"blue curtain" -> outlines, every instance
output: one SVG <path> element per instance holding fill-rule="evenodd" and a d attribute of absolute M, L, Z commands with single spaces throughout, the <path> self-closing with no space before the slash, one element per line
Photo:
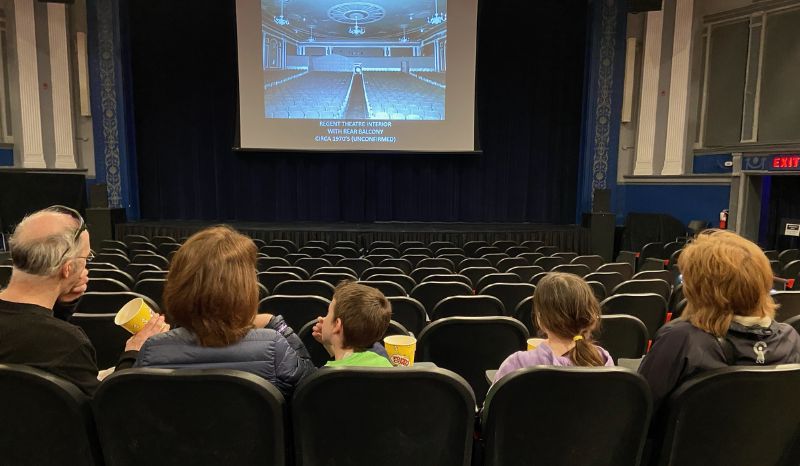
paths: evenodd
<path fill-rule="evenodd" d="M 199 220 L 365 222 L 385 221 L 573 223 L 576 206 L 586 34 L 586 0 L 560 0 L 556 2 L 521 2 L 517 0 L 482 0 L 480 5 L 476 95 L 482 155 L 401 154 L 385 155 L 235 152 L 238 112 L 237 42 L 234 0 L 199 0 L 190 3 L 174 0 L 123 0 L 123 11 L 128 17 L 141 210 L 142 219 L 195 219 Z"/>

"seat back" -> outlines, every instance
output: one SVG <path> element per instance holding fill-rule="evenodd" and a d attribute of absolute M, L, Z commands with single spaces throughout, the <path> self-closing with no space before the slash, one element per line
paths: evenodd
<path fill-rule="evenodd" d="M 456 282 L 463 283 L 470 287 L 470 289 L 473 289 L 473 285 L 468 277 L 462 275 L 450 274 L 444 274 L 442 275 L 430 275 L 426 277 L 422 280 L 422 283 L 431 282 Z"/>
<path fill-rule="evenodd" d="M 292 265 L 285 258 L 277 257 L 261 257 L 257 259 L 257 270 L 260 272 L 265 272 L 274 267 L 287 267 Z"/>
<path fill-rule="evenodd" d="M 492 267 L 490 261 L 486 259 L 480 258 L 466 258 L 458 264 L 457 271 L 458 269 L 459 273 L 465 269 L 469 268 L 480 267 Z"/>
<path fill-rule="evenodd" d="M 6 287 L 10 281 L 12 274 L 13 266 L 7 265 L 0 265 L 0 288 Z"/>
<path fill-rule="evenodd" d="M 370 255 L 385 255 L 389 256 L 393 258 L 397 258 L 401 257 L 400 251 L 396 249 L 386 248 L 377 248 L 371 251 L 370 250 Z"/>
<path fill-rule="evenodd" d="M 781 273 L 781 278 L 788 279 L 793 279 L 800 282 L 800 260 L 795 260 L 785 265 Z M 800 285 L 794 285 L 799 287 Z"/>
<path fill-rule="evenodd" d="M 420 248 L 425 248 L 426 246 L 425 244 L 419 241 L 404 241 L 397 248 L 399 252 L 404 253 L 409 249 Z"/>
<path fill-rule="evenodd" d="M 536 252 L 537 249 L 546 245 L 543 241 L 525 241 L 519 246 L 525 247 L 531 252 Z"/>
<path fill-rule="evenodd" d="M 549 272 L 550 271 L 557 266 L 566 264 L 566 262 L 563 258 L 546 256 L 536 260 L 533 265 L 537 266 L 542 267 L 545 272 Z"/>
<path fill-rule="evenodd" d="M 407 330 L 415 335 L 419 335 L 425 325 L 427 317 L 424 307 L 419 301 L 409 297 L 387 297 L 392 307 L 392 320 L 397 322 L 404 326 Z"/>
<path fill-rule="evenodd" d="M 438 255 L 439 251 L 443 249 L 457 249 L 455 245 L 451 242 L 447 241 L 434 241 L 427 246 L 433 253 Z"/>
<path fill-rule="evenodd" d="M 157 246 L 149 242 L 134 242 L 129 245 L 129 254 L 132 258 L 136 255 L 136 251 L 147 251 L 155 253 L 157 252 Z"/>
<path fill-rule="evenodd" d="M 664 245 L 662 252 L 661 259 L 665 260 L 669 260 L 675 252 L 680 250 L 685 247 L 685 243 L 674 241 L 676 242 L 671 242 Z"/>
<path fill-rule="evenodd" d="M 408 255 L 403 255 L 402 258 L 410 262 L 414 268 L 417 268 L 419 263 L 424 260 L 429 258 L 429 256 L 417 254 L 410 254 Z"/>
<path fill-rule="evenodd" d="M 127 249 L 131 249 L 131 245 L 136 242 L 147 242 L 149 241 L 147 237 L 140 235 L 126 235 L 123 239 L 123 243 L 129 248 Z"/>
<path fill-rule="evenodd" d="M 632 280 L 624 282 L 615 287 L 611 292 L 612 296 L 620 294 L 649 293 L 654 293 L 663 297 L 666 302 L 669 302 L 671 291 L 671 286 L 666 282 L 660 279 L 647 279 L 643 280 Z"/>
<path fill-rule="evenodd" d="M 514 267 L 508 270 L 507 273 L 513 273 L 519 276 L 522 283 L 529 283 L 532 277 L 539 273 L 543 273 L 544 271 L 541 267 L 528 265 L 529 266 L 524 266 Z"/>
<path fill-rule="evenodd" d="M 521 254 L 525 253 L 529 253 L 530 251 L 527 247 L 517 246 L 512 246 L 514 247 L 509 247 L 505 252 L 511 257 L 513 258 L 518 256 Z"/>
<path fill-rule="evenodd" d="M 366 256 L 362 259 L 364 259 L 371 263 L 371 268 L 372 266 L 376 267 L 380 266 L 380 263 L 388 259 L 393 259 L 393 257 L 388 255 L 373 255 L 371 254 Z"/>
<path fill-rule="evenodd" d="M 332 301 L 335 290 L 334 286 L 325 281 L 319 280 L 290 280 L 279 283 L 275 288 L 273 294 L 278 295 L 305 296 L 318 296 Z"/>
<path fill-rule="evenodd" d="M 323 248 L 314 246 L 306 246 L 298 249 L 298 254 L 305 254 L 312 258 L 319 258 L 323 255 L 327 253 L 327 250 Z"/>
<path fill-rule="evenodd" d="M 262 378 L 248 373 L 230 370 L 203 370 L 133 369 L 112 374 L 104 381 L 93 400 L 93 406 L 107 466 L 145 464 L 154 466 L 184 464 L 200 465 L 223 464 L 247 466 L 264 465 L 283 466 L 286 462 L 286 449 L 290 446 L 285 425 L 288 413 L 286 403 L 279 390 Z M 156 393 L 159 402 L 139 403 L 135 409 L 130 409 L 131 400 L 151 400 Z M 220 422 L 228 418 L 232 422 Z"/>
<path fill-rule="evenodd" d="M 481 279 L 486 276 L 490 274 L 499 273 L 498 270 L 492 267 L 470 267 L 461 270 L 459 274 L 463 275 L 469 278 L 472 283 L 474 287 L 477 287 Z"/>
<path fill-rule="evenodd" d="M 500 241 L 495 241 L 492 245 L 492 246 L 497 248 L 502 252 L 506 252 L 509 248 L 518 246 L 517 245 L 517 243 L 513 241 L 507 240 L 498 240 Z"/>
<path fill-rule="evenodd" d="M 405 275 L 410 275 L 414 268 L 412 263 L 406 259 L 401 258 L 397 259 L 393 258 L 389 258 L 384 260 L 380 262 L 379 267 L 393 267 L 402 270 Z"/>
<path fill-rule="evenodd" d="M 282 246 L 272 245 L 268 245 L 260 248 L 259 252 L 266 255 L 270 257 L 284 258 L 291 252 Z"/>
<path fill-rule="evenodd" d="M 298 249 L 297 245 L 293 242 L 288 240 L 272 239 L 269 244 L 271 246 L 280 246 L 286 249 L 290 253 L 296 253 Z"/>
<path fill-rule="evenodd" d="M 518 267 L 524 267 L 529 265 L 526 259 L 521 257 L 511 257 L 507 258 L 504 258 L 497 262 L 496 267 L 501 273 L 507 273 L 511 268 Z"/>
<path fill-rule="evenodd" d="M 793 261 L 798 260 L 798 256 L 800 255 L 800 250 L 796 249 L 788 249 L 783 251 L 778 254 L 778 260 L 784 265 L 786 265 Z"/>
<path fill-rule="evenodd" d="M 301 259 L 306 258 L 311 258 L 312 256 L 308 254 L 299 252 L 297 253 L 291 253 L 287 255 L 284 259 L 290 263 L 288 264 L 295 265 L 296 265 L 296 262 Z"/>
<path fill-rule="evenodd" d="M 261 272 L 257 274 L 258 282 L 265 286 L 270 294 L 273 294 L 276 286 L 283 282 L 291 280 L 301 280 L 301 277 L 295 273 L 289 272 L 284 272 L 270 271 L 268 272 Z"/>
<path fill-rule="evenodd" d="M 417 285 L 416 281 L 409 277 L 405 275 L 397 274 L 376 274 L 371 276 L 367 279 L 361 281 L 387 281 L 395 283 L 401 286 L 408 295 Z"/>
<path fill-rule="evenodd" d="M 504 310 L 502 302 L 496 297 L 488 295 L 464 295 L 462 296 L 452 296 L 444 299 L 435 305 L 429 316 L 432 321 L 440 320 L 445 318 L 454 317 L 498 317 L 504 315 Z"/>
<path fill-rule="evenodd" d="M 482 404 L 489 387 L 484 373 L 488 370 L 497 369 L 510 354 L 527 349 L 528 332 L 522 323 L 514 319 L 506 317 L 452 317 L 435 321 L 423 329 L 418 339 L 416 359 L 422 362 L 432 362 L 441 368 L 452 370 L 468 381 L 475 394 L 478 405 Z"/>
<path fill-rule="evenodd" d="M 529 252 L 527 253 L 523 253 L 518 256 L 524 258 L 528 261 L 529 265 L 533 265 L 539 258 L 545 257 L 543 254 L 534 252 Z"/>
<path fill-rule="evenodd" d="M 660 279 L 671 285 L 672 281 L 672 275 L 669 271 L 665 270 L 652 270 L 648 271 L 642 271 L 635 274 L 630 280 L 645 280 Z"/>
<path fill-rule="evenodd" d="M 433 258 L 433 252 L 429 249 L 425 247 L 417 247 L 415 248 L 411 248 L 405 249 L 402 253 L 403 256 L 413 256 L 417 255 L 424 256 L 429 258 Z"/>
<path fill-rule="evenodd" d="M 323 267 L 329 267 L 333 265 L 327 260 L 322 258 L 302 258 L 296 261 L 295 266 L 302 268 L 307 272 L 309 276 L 313 275 L 319 269 Z"/>
<path fill-rule="evenodd" d="M 408 295 L 403 288 L 403 287 L 396 283 L 389 281 L 364 281 L 360 283 L 366 286 L 369 286 L 378 290 L 386 297 L 404 297 Z"/>
<path fill-rule="evenodd" d="M 347 465 L 390 464 L 453 466 L 468 466 L 471 462 L 475 408 L 475 398 L 465 380 L 445 369 L 412 367 L 404 369 L 337 367 L 320 371 L 310 376 L 299 385 L 292 399 L 292 410 L 296 466 L 315 466 L 331 464 L 331 455 L 347 459 Z M 320 412 L 330 411 L 331 400 L 336 400 L 337 412 L 337 428 L 333 429 L 319 421 Z M 387 402 L 386 396 L 391 393 L 403 394 L 397 402 Z M 447 428 L 442 428 L 445 419 Z"/>
<path fill-rule="evenodd" d="M 493 267 L 497 268 L 499 262 L 505 259 L 509 259 L 510 257 L 509 255 L 503 252 L 504 253 L 494 253 L 484 254 L 480 257 L 489 260 Z"/>
<path fill-rule="evenodd" d="M 658 464 L 678 466 L 691 465 L 724 466 L 767 465 L 795 465 L 800 463 L 800 399 L 797 395 L 797 388 L 800 384 L 800 364 L 766 367 L 730 367 L 699 374 L 676 389 L 666 402 L 666 418 L 664 441 Z"/>
<path fill-rule="evenodd" d="M 107 314 L 112 313 L 116 314 L 123 306 L 133 299 L 142 298 L 155 313 L 161 313 L 160 307 L 149 297 L 133 292 L 86 292 L 80 298 L 75 308 L 75 313 L 94 314 Z"/>
<path fill-rule="evenodd" d="M 543 272 L 535 275 L 530 279 L 529 283 L 534 285 L 538 285 L 539 281 L 549 274 L 551 272 Z"/>
<path fill-rule="evenodd" d="M 485 246 L 480 248 L 475 251 L 475 256 L 478 257 L 483 257 L 490 254 L 496 254 L 503 253 L 504 255 L 504 251 L 503 251 L 498 248 L 491 246 Z"/>
<path fill-rule="evenodd" d="M 357 279 L 350 274 L 346 273 L 322 273 L 316 272 L 310 279 L 313 281 L 323 281 L 331 285 L 335 288 L 340 282 L 345 281 L 354 281 Z"/>
<path fill-rule="evenodd" d="M 409 275 L 418 283 L 422 283 L 425 278 L 429 276 L 436 275 L 443 275 L 452 274 L 453 272 L 447 268 L 441 267 L 426 267 L 424 268 L 417 268 Z"/>
<path fill-rule="evenodd" d="M 430 317 L 435 306 L 441 301 L 446 298 L 454 296 L 471 296 L 473 293 L 471 288 L 463 283 L 455 282 L 429 282 L 425 283 L 421 283 L 412 290 L 409 296 L 419 301 L 423 306 Z"/>
<path fill-rule="evenodd" d="M 610 353 L 616 365 L 619 358 L 632 359 L 639 359 L 646 353 L 650 337 L 644 323 L 636 317 L 625 315 L 608 315 L 602 317 L 600 328 L 596 331 L 594 337 L 600 346 Z"/>
<path fill-rule="evenodd" d="M 622 314 L 636 317 L 644 323 L 648 331 L 648 335 L 652 338 L 656 335 L 657 331 L 665 324 L 667 308 L 666 300 L 661 295 L 653 293 L 648 293 L 644 294 L 623 294 L 613 295 L 602 302 L 601 305 L 603 315 L 617 315 Z"/>
<path fill-rule="evenodd" d="M 166 279 L 145 279 L 139 281 L 134 288 L 134 291 L 147 297 L 157 303 L 159 307 L 163 309 L 162 301 L 162 297 L 166 283 Z"/>
<path fill-rule="evenodd" d="M 382 248 L 397 249 L 397 245 L 391 242 L 387 241 L 375 241 L 371 243 L 367 249 L 370 253 L 375 249 Z"/>
<path fill-rule="evenodd" d="M 357 252 L 361 250 L 361 247 L 356 243 L 352 241 L 344 240 L 340 241 L 336 241 L 333 245 L 333 248 L 342 247 L 350 248 Z"/>
<path fill-rule="evenodd" d="M 152 237 L 150 242 L 153 244 L 157 247 L 163 244 L 171 243 L 175 243 L 176 241 L 175 239 L 169 236 L 155 236 L 153 237 Z"/>
<path fill-rule="evenodd" d="M 596 272 L 598 268 L 604 264 L 604 260 L 601 256 L 597 255 L 586 255 L 582 256 L 578 256 L 571 260 L 570 264 L 580 264 L 585 265 L 590 268 L 590 273 Z"/>
<path fill-rule="evenodd" d="M 320 248 L 327 252 L 329 249 L 329 245 L 327 242 L 319 240 L 310 240 L 305 242 L 304 247 L 315 247 Z"/>
<path fill-rule="evenodd" d="M 170 253 L 176 252 L 180 249 L 181 245 L 177 243 L 163 243 L 158 246 L 158 254 L 164 257 L 168 257 Z"/>
<path fill-rule="evenodd" d="M 784 322 L 793 317 L 800 315 L 800 291 L 779 291 L 772 294 L 773 299 L 780 306 L 776 311 L 775 319 L 780 322 Z"/>
<path fill-rule="evenodd" d="M 481 295 L 493 296 L 499 299 L 503 304 L 506 316 L 513 317 L 516 309 L 520 302 L 529 297 L 532 297 L 536 287 L 527 283 L 496 283 L 484 287 L 480 292 Z"/>
<path fill-rule="evenodd" d="M 114 249 L 118 249 L 123 251 L 127 253 L 129 247 L 125 243 L 121 241 L 109 240 L 101 240 L 99 245 L 99 249 L 107 248 Z"/>
<path fill-rule="evenodd" d="M 484 276 L 479 280 L 475 286 L 476 292 L 481 293 L 487 287 L 493 284 L 502 283 L 520 283 L 521 279 L 518 275 L 511 273 L 492 273 Z"/>
<path fill-rule="evenodd" d="M 538 248 L 533 252 L 535 252 L 539 253 L 544 255 L 542 256 L 551 256 L 556 253 L 559 252 L 559 248 L 555 246 L 543 246 Z"/>
<path fill-rule="evenodd" d="M 607 367 L 541 367 L 524 368 L 505 376 L 490 389 L 483 412 L 483 436 L 486 447 L 486 466 L 496 466 L 514 464 L 625 466 L 638 466 L 643 450 L 652 408 L 652 399 L 648 385 L 642 376 L 627 369 Z M 575 387 L 580 387 L 580 403 L 575 400 Z M 572 448 L 564 446 L 566 431 L 569 437 L 568 442 L 576 447 Z M 536 420 L 546 420 L 550 427 L 542 430 L 542 424 Z"/>
<path fill-rule="evenodd" d="M 558 252 L 553 254 L 552 253 L 552 257 L 559 257 L 563 258 L 566 262 L 568 264 L 573 260 L 578 257 L 578 254 L 573 252 Z"/>
<path fill-rule="evenodd" d="M 488 247 L 489 243 L 482 241 L 470 241 L 465 244 L 463 248 L 466 256 L 469 258 L 481 257 L 476 255 L 477 250 L 483 247 Z"/>
<path fill-rule="evenodd" d="M 262 299 L 259 303 L 259 313 L 266 313 L 283 316 L 286 323 L 293 329 L 300 329 L 308 322 L 317 318 L 326 316 L 330 302 L 329 300 L 318 296 L 297 296 L 275 295 Z"/>
<path fill-rule="evenodd" d="M 634 270 L 632 265 L 626 262 L 618 262 L 616 263 L 611 263 L 605 264 L 601 266 L 597 269 L 597 272 L 617 272 L 621 274 L 623 278 L 623 281 L 630 280 L 634 274 Z"/>
<path fill-rule="evenodd" d="M 157 255 L 144 254 L 146 255 L 138 255 L 134 257 L 131 263 L 136 264 L 148 264 L 153 265 L 157 267 L 162 270 L 169 270 L 169 261 L 164 257 Z"/>
<path fill-rule="evenodd" d="M 131 290 L 127 285 L 117 280 L 109 278 L 97 278 L 91 277 L 88 281 L 86 291 L 89 292 L 130 292 Z"/>
<path fill-rule="evenodd" d="M 455 266 L 457 271 L 460 267 L 460 265 L 467 257 L 462 253 L 450 253 L 446 254 L 442 253 L 436 257 L 450 260 Z M 440 253 L 446 250 L 442 249 L 444 250 L 440 250 Z"/>
<path fill-rule="evenodd" d="M 799 333 L 800 333 L 800 316 L 795 316 L 785 321 L 785 323 L 789 324 L 790 325 Z"/>
<path fill-rule="evenodd" d="M 255 244 L 258 249 L 267 245 L 266 242 L 260 239 L 255 238 L 251 238 L 252 242 Z"/>
<path fill-rule="evenodd" d="M 584 277 L 584 280 L 588 282 L 593 281 L 602 283 L 605 287 L 608 294 L 617 286 L 625 281 L 622 275 L 618 272 L 595 272 L 589 274 Z"/>
<path fill-rule="evenodd" d="M 51 465 L 98 466 L 104 464 L 91 411 L 90 400 L 74 385 L 47 372 L 21 365 L 0 365 L 0 448 L 3 464 L 26 466 Z"/>
<path fill-rule="evenodd" d="M 133 278 L 128 274 L 120 270 L 104 269 L 89 269 L 89 279 L 102 278 L 113 279 L 123 284 L 129 288 L 129 290 L 133 288 L 134 284 Z M 0 267 L 0 276 L 2 273 L 2 267 Z M 2 286 L 2 280 L 0 277 L 0 286 Z"/>
<path fill-rule="evenodd" d="M 110 254 L 103 253 L 95 255 L 94 262 L 101 263 L 105 263 L 112 264 L 120 269 L 124 269 L 130 262 L 129 258 L 121 254 Z"/>
<path fill-rule="evenodd" d="M 584 277 L 592 272 L 588 266 L 581 264 L 563 264 L 555 266 L 551 271 L 553 272 L 566 273 L 576 275 L 580 277 Z"/>
<path fill-rule="evenodd" d="M 644 245 L 639 255 L 638 259 L 640 264 L 644 263 L 647 259 L 652 258 L 661 259 L 662 255 L 663 255 L 664 243 L 653 242 Z"/>
<path fill-rule="evenodd" d="M 343 267 L 348 268 L 354 271 L 358 277 L 362 277 L 365 271 L 373 266 L 372 262 L 366 259 L 354 258 L 355 259 L 347 258 L 340 261 L 335 265 L 338 267 Z"/>
<path fill-rule="evenodd" d="M 268 272 L 286 272 L 291 273 L 297 276 L 302 280 L 307 280 L 311 277 L 306 270 L 300 267 L 292 266 L 276 266 L 268 268 Z"/>
<path fill-rule="evenodd" d="M 443 268 L 447 269 L 451 272 L 455 272 L 455 266 L 452 261 L 448 259 L 440 258 L 428 258 L 422 260 L 417 264 L 417 268 Z"/>
<path fill-rule="evenodd" d="M 70 316 L 69 322 L 81 328 L 84 332 L 95 350 L 97 367 L 102 370 L 115 367 L 120 357 L 125 351 L 127 340 L 131 338 L 131 333 L 115 323 L 116 312 L 105 314 L 91 314 L 75 313 Z"/>

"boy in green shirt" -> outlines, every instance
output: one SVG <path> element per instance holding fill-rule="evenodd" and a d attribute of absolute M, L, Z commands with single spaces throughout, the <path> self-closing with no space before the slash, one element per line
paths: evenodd
<path fill-rule="evenodd" d="M 318 323 L 314 326 L 313 333 L 314 338 L 325 346 L 330 355 L 334 357 L 335 361 L 329 361 L 325 366 L 393 367 L 387 358 L 369 350 L 381 339 L 388 327 L 391 317 L 391 304 L 379 290 L 350 281 L 340 283 L 337 287 L 325 318 L 318 318 Z"/>

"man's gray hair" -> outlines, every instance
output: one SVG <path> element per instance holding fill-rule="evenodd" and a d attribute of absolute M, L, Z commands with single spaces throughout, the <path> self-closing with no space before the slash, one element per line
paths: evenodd
<path fill-rule="evenodd" d="M 34 238 L 27 238 L 23 241 L 19 240 L 30 221 L 42 215 L 54 213 L 63 214 L 60 210 L 51 207 L 26 216 L 16 227 L 14 232 L 9 241 L 10 250 L 14 268 L 27 274 L 48 278 L 54 277 L 68 261 L 76 259 L 81 251 L 82 238 L 74 239 L 78 227 L 65 227 L 61 232 Z"/>

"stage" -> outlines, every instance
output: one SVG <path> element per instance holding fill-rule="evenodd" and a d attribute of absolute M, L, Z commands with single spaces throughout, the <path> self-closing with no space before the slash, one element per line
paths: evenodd
<path fill-rule="evenodd" d="M 310 240 L 322 240 L 332 244 L 337 241 L 347 240 L 355 242 L 361 246 L 366 246 L 375 241 L 391 241 L 398 245 L 404 241 L 421 241 L 425 243 L 436 241 L 450 241 L 459 247 L 470 241 L 482 240 L 491 243 L 498 240 L 512 240 L 519 244 L 527 240 L 539 240 L 558 247 L 564 252 L 589 253 L 589 231 L 577 225 L 563 225 L 520 223 L 417 223 L 395 222 L 363 223 L 313 223 L 307 222 L 277 223 L 228 222 L 227 224 L 248 235 L 268 242 L 273 239 L 290 239 L 300 246 Z M 215 224 L 211 222 L 189 221 L 144 221 L 116 225 L 116 238 L 120 239 L 129 234 L 138 234 L 150 237 L 164 235 L 180 239 Z"/>

